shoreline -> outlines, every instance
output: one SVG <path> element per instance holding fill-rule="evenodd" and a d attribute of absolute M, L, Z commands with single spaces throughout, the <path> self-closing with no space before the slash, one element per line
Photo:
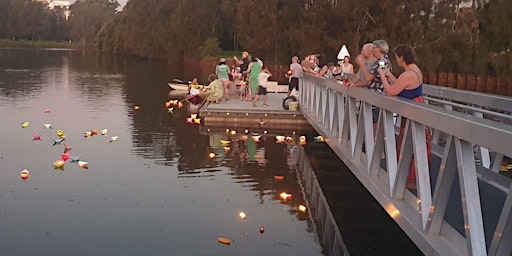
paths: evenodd
<path fill-rule="evenodd" d="M 72 43 L 61 41 L 40 41 L 20 40 L 0 39 L 0 48 L 42 48 L 40 49 L 47 48 L 56 48 L 71 49 L 82 50 L 89 49 L 93 49 L 93 47 L 87 47 L 82 45 L 78 43 Z"/>

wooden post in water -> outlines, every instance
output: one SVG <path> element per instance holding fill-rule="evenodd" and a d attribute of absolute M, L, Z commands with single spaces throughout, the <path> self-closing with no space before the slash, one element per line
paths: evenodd
<path fill-rule="evenodd" d="M 451 88 L 457 88 L 457 81 L 456 74 L 451 72 L 449 74 L 448 72 L 447 79 L 447 86 Z"/>
<path fill-rule="evenodd" d="M 467 77 L 467 84 L 466 89 L 469 90 L 474 91 L 476 88 L 476 77 L 474 75 L 470 74 L 468 74 Z"/>
<path fill-rule="evenodd" d="M 476 91 L 479 92 L 485 92 L 486 82 L 486 76 L 484 75 L 478 75 L 476 79 Z"/>
<path fill-rule="evenodd" d="M 432 85 L 438 85 L 438 77 L 437 73 L 432 72 L 430 73 L 429 74 L 429 83 Z"/>
<path fill-rule="evenodd" d="M 439 80 L 438 82 L 439 86 L 447 87 L 448 85 L 448 79 L 447 75 L 448 76 L 446 72 L 439 72 Z"/>
<path fill-rule="evenodd" d="M 467 90 L 467 76 L 466 74 L 458 73 L 457 76 L 457 89 Z"/>

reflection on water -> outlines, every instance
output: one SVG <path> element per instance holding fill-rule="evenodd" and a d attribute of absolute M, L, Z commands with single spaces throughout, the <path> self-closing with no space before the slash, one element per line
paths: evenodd
<path fill-rule="evenodd" d="M 200 126 L 185 123 L 189 111 L 185 108 L 169 113 L 163 103 L 169 99 L 167 81 L 188 72 L 165 63 L 102 55 L 79 51 L 18 50 L 0 49 L 0 175 L 0 247 L 3 255 L 278 255 L 322 255 L 322 250 L 313 231 L 308 214 L 297 211 L 297 205 L 305 203 L 294 171 L 291 167 L 293 144 L 276 143 L 274 135 L 264 134 L 256 141 L 251 133 L 200 132 Z M 68 159 L 63 169 L 54 169 L 52 165 L 64 152 L 65 144 L 71 156 L 87 162 L 89 169 L 83 169 Z M 62 144 L 53 145 L 58 130 L 62 130 L 67 138 Z M 108 129 L 108 134 L 83 137 L 86 131 Z M 218 244 L 217 237 L 226 237 L 234 242 L 229 246 Z M 23 181 L 19 175 L 22 169 L 30 170 L 30 177 Z M 281 192 L 291 193 L 293 197 L 286 201 L 278 197 Z M 248 214 L 244 221 L 237 216 L 240 210 Z M 41 140 L 32 140 L 35 134 L 41 134 Z M 118 141 L 110 142 L 112 136 L 118 136 Z M 44 128 L 44 123 L 52 125 L 53 129 Z M 22 128 L 22 122 L 29 122 L 28 127 Z M 276 180 L 275 176 L 283 176 L 284 180 Z M 258 231 L 264 226 L 264 234 Z"/>

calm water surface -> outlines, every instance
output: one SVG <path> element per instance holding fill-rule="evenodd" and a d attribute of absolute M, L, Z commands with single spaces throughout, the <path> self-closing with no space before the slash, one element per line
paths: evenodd
<path fill-rule="evenodd" d="M 176 109 L 169 114 L 163 104 L 168 98 L 167 82 L 173 78 L 190 79 L 195 74 L 165 63 L 64 50 L 23 50 L 0 49 L 0 255 L 323 255 L 308 215 L 297 211 L 297 205 L 304 202 L 295 172 L 287 165 L 292 147 L 277 143 L 269 136 L 257 143 L 249 139 L 244 141 L 239 135 L 229 137 L 226 133 L 200 133 L 198 125 L 185 124 L 187 109 Z M 53 169 L 53 162 L 59 159 L 65 147 L 61 144 L 53 145 L 57 130 L 63 130 L 66 137 L 65 144 L 72 147 L 70 155 L 88 163 L 89 169 L 83 169 L 68 160 L 63 170 Z M 106 129 L 109 134 L 84 138 L 85 131 Z M 225 154 L 219 139 L 232 139 L 231 151 Z M 284 191 L 294 194 L 292 201 L 281 201 L 278 194 Z M 225 237 L 234 241 L 229 247 L 217 242 L 217 237 Z M 22 169 L 30 170 L 30 176 L 26 181 L 19 178 Z M 285 176 L 284 181 L 274 181 L 275 173 Z M 237 216 L 240 210 L 248 214 L 244 221 Z M 208 152 L 217 152 L 214 160 L 208 158 Z M 110 144 L 111 136 L 118 136 L 118 140 Z M 52 124 L 53 129 L 45 129 L 44 123 Z M 42 140 L 32 140 L 38 132 Z M 22 128 L 23 122 L 29 122 L 29 127 Z M 262 226 L 266 229 L 262 235 L 259 230 Z"/>

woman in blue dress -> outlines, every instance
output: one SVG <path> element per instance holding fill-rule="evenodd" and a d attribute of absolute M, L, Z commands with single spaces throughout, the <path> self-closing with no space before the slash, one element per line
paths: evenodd
<path fill-rule="evenodd" d="M 397 64 L 403 68 L 404 72 L 399 75 L 398 78 L 391 73 L 388 68 L 382 69 L 379 68 L 379 74 L 381 77 L 385 76 L 389 79 L 382 79 L 382 82 L 385 93 L 390 96 L 397 96 L 409 99 L 416 102 L 424 103 L 422 88 L 422 73 L 417 64 L 417 57 L 413 48 L 408 45 L 397 45 L 394 50 Z M 412 159 L 408 183 L 408 188 L 415 188 L 416 182 L 415 162 Z M 407 118 L 401 118 L 401 123 L 397 149 L 398 156 L 400 156 L 400 150 L 403 138 Z M 431 135 L 430 130 L 427 126 L 425 129 L 427 155 L 429 163 L 431 158 Z"/>

